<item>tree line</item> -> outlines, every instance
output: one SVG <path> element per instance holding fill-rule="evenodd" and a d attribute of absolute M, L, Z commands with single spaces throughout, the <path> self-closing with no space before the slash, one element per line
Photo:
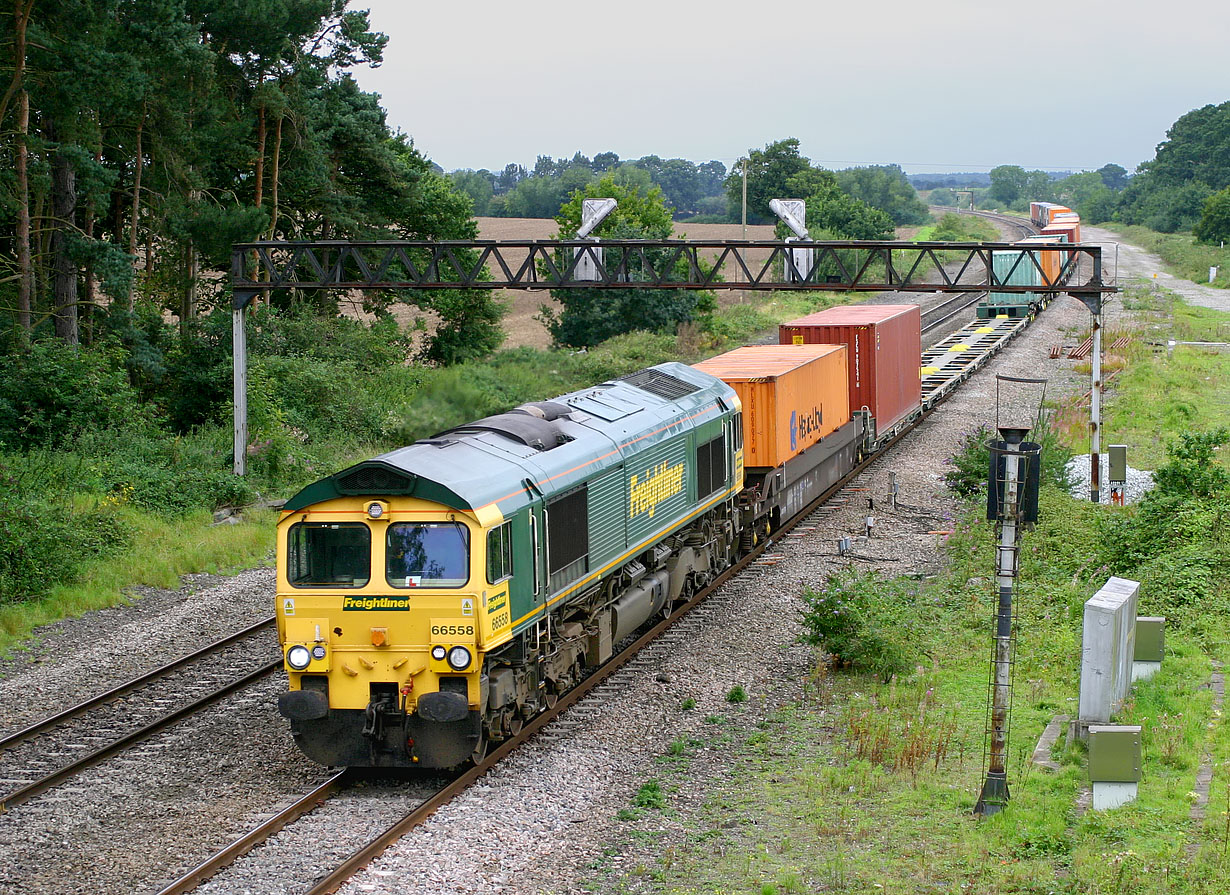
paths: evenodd
<path fill-rule="evenodd" d="M 725 213 L 724 185 L 727 169 L 722 162 L 714 160 L 698 164 L 682 158 L 663 159 L 653 154 L 634 160 L 622 160 L 615 152 L 601 152 L 591 159 L 578 151 L 573 157 L 556 159 L 541 154 L 532 169 L 511 162 L 497 173 L 484 169 L 459 169 L 448 174 L 454 184 L 471 198 L 476 216 L 553 218 L 576 190 L 584 190 L 588 184 L 607 176 L 622 187 L 635 188 L 644 195 L 655 185 L 677 216 Z"/>
<path fill-rule="evenodd" d="M 403 135 L 391 131 L 376 95 L 361 90 L 350 72 L 358 65 L 380 65 L 388 37 L 371 29 L 367 12 L 349 9 L 347 0 L 17 0 L 0 19 L 0 49 L 12 73 L 0 90 L 0 151 L 9 162 L 0 176 L 0 295 L 19 342 L 48 328 L 69 345 L 92 339 L 102 315 L 129 310 L 148 297 L 186 324 L 219 299 L 226 278 L 202 274 L 228 266 L 232 243 L 258 239 L 469 238 L 475 235 L 468 202 Z"/>
<path fill-rule="evenodd" d="M 448 174 L 457 188 L 471 197 L 476 216 L 554 218 L 578 191 L 586 191 L 591 184 L 606 179 L 622 189 L 632 189 L 645 196 L 655 187 L 676 220 L 735 222 L 741 220 L 744 166 L 747 162 L 749 223 L 764 223 L 776 220 L 766 205 L 770 198 L 815 198 L 830 209 L 822 215 L 829 229 L 840 230 L 842 222 L 864 232 L 867 225 L 852 223 L 863 214 L 850 206 L 838 211 L 836 193 L 885 213 L 898 225 L 922 224 L 928 220 L 928 213 L 903 171 L 895 165 L 852 168 L 834 173 L 813 165 L 800 154 L 798 139 L 788 138 L 770 143 L 737 160 L 729 170 L 718 159 L 698 164 L 682 158 L 663 159 L 655 155 L 624 161 L 614 152 L 600 152 L 591 159 L 578 152 L 570 159 L 539 156 L 532 170 L 511 162 L 500 171 L 461 169 Z M 790 178 L 807 173 L 810 178 L 790 183 Z"/>

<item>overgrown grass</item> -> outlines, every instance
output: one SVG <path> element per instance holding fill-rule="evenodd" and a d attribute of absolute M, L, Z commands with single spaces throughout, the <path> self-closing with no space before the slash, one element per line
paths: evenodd
<path fill-rule="evenodd" d="M 967 242 L 995 242 L 1000 240 L 1000 234 L 993 224 L 984 218 L 973 215 L 949 212 L 942 215 L 935 223 L 922 227 L 915 235 L 912 241 L 919 242 L 942 241 Z"/>
<path fill-rule="evenodd" d="M 1108 223 L 1101 225 L 1123 236 L 1125 240 L 1155 253 L 1162 259 L 1170 273 L 1195 282 L 1222 288 L 1230 287 L 1230 247 L 1213 246 L 1198 243 L 1190 233 L 1161 233 L 1141 226 Z M 1219 267 L 1215 280 L 1210 284 L 1208 279 L 1209 267 Z"/>
<path fill-rule="evenodd" d="M 1220 893 L 1227 873 L 1227 828 L 1219 807 L 1225 802 L 1230 735 L 1202 686 L 1211 671 L 1210 656 L 1184 631 L 1169 631 L 1162 674 L 1138 685 L 1116 721 L 1144 726 L 1145 761 L 1139 801 L 1115 812 L 1077 814 L 1076 799 L 1086 780 L 1081 749 L 1058 748 L 1059 772 L 1031 767 L 1028 758 L 1044 726 L 1055 714 L 1073 711 L 1079 649 L 1079 607 L 1106 572 L 1088 564 L 1097 510 L 1047 487 L 1041 526 L 1026 538 L 1018 606 L 1019 637 L 1008 769 L 1012 796 L 1007 810 L 985 821 L 972 816 L 984 771 L 982 759 L 989 649 L 995 598 L 988 574 L 994 562 L 990 528 L 972 512 L 950 540 L 952 562 L 945 575 L 922 592 L 935 607 L 931 630 L 908 633 L 931 654 L 918 672 L 882 685 L 869 676 L 818 671 L 806 700 L 778 711 L 765 729 L 745 731 L 727 751 L 736 757 L 702 810 L 686 817 L 691 845 L 650 870 L 659 891 L 677 893 L 771 891 L 1037 893 L 1057 892 Z M 1186 822 L 1195 771 L 1206 748 L 1217 762 L 1209 820 L 1199 827 Z M 1213 654 L 1225 662 L 1230 654 L 1224 642 Z M 676 789 L 702 784 L 679 778 Z"/>
<path fill-rule="evenodd" d="M 22 642 L 38 626 L 116 604 L 123 599 L 123 590 L 136 586 L 176 588 L 182 576 L 193 573 L 229 573 L 271 562 L 275 514 L 269 511 L 250 511 L 241 524 L 213 526 L 210 514 L 201 510 L 184 516 L 169 524 L 166 518 L 141 509 L 129 507 L 115 510 L 116 517 L 138 547 L 90 564 L 76 580 L 54 586 L 42 598 L 0 606 L 0 651 L 7 651 Z"/>
<path fill-rule="evenodd" d="M 1181 432 L 1207 430 L 1230 424 L 1230 353 L 1177 345 L 1172 353 L 1165 350 L 1166 341 L 1221 341 L 1230 339 L 1230 314 L 1186 304 L 1164 290 L 1135 286 L 1125 291 L 1124 302 L 1146 317 L 1146 330 L 1125 349 L 1118 349 L 1123 358 L 1122 369 L 1110 385 L 1104 429 L 1109 440 L 1130 445 L 1129 463 L 1140 468 L 1155 468 L 1164 458 L 1166 441 Z"/>

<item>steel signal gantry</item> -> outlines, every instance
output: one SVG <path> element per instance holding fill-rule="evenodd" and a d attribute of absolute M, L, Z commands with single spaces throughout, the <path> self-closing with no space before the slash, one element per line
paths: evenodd
<path fill-rule="evenodd" d="M 627 289 L 716 289 L 940 292 L 1018 292 L 1059 291 L 1100 295 L 1118 290 L 1102 282 L 1102 247 L 1095 245 L 852 241 L 815 241 L 591 240 L 507 241 L 260 242 L 234 245 L 231 276 L 235 308 L 245 307 L 258 292 L 293 289 Z M 1002 283 L 990 263 L 992 251 L 1021 253 L 1021 262 L 1043 272 L 1042 253 L 1061 252 L 1064 260 L 1054 290 Z M 811 271 L 798 269 L 792 251 L 804 247 L 815 252 Z"/>
<path fill-rule="evenodd" d="M 1102 249 L 1098 245 L 794 240 L 612 240 L 575 239 L 511 241 L 266 241 L 233 245 L 231 270 L 234 358 L 234 473 L 246 474 L 247 423 L 245 310 L 257 294 L 275 291 L 333 289 L 385 290 L 408 289 L 693 289 L 881 291 L 963 293 L 993 290 L 1008 293 L 1066 292 L 1099 310 L 1105 294 L 1119 291 L 1103 282 Z M 1021 263 L 1036 268 L 1046 286 L 1006 284 Z M 1019 259 L 1002 279 L 994 271 L 992 252 L 1015 252 Z M 1046 252 L 1062 253 L 1059 277 L 1049 281 L 1040 260 Z M 812 267 L 799 266 L 800 250 L 811 253 Z"/>

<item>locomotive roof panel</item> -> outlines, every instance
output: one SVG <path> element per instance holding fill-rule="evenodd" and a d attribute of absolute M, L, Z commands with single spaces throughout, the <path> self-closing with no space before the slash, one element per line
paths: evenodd
<path fill-rule="evenodd" d="M 603 470 L 618 465 L 653 443 L 682 433 L 708 418 L 735 409 L 734 391 L 722 381 L 682 364 L 668 362 L 627 377 L 476 421 L 352 466 L 304 488 L 286 503 L 286 513 L 342 496 L 409 495 L 461 510 L 473 511 L 494 504 L 506 517 L 534 499 L 527 482 L 544 495 L 565 490 Z"/>

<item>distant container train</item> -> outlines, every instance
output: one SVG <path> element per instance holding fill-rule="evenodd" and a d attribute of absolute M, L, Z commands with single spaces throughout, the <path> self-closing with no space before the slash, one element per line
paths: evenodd
<path fill-rule="evenodd" d="M 991 290 L 978 308 L 978 317 L 987 318 L 1000 316 L 1025 317 L 1035 313 L 1062 285 L 1068 254 L 1057 252 L 1040 253 L 1033 256 L 1037 261 L 1036 266 L 1029 256 L 1016 252 L 1002 250 L 991 253 L 995 277 L 1006 285 L 1037 286 L 1038 292 L 1014 293 Z M 1051 202 L 1030 202 L 1030 220 L 1039 230 L 1038 234 L 1018 241 L 1020 245 L 1031 246 L 1080 243 L 1081 239 L 1080 216 L 1068 207 Z"/>

